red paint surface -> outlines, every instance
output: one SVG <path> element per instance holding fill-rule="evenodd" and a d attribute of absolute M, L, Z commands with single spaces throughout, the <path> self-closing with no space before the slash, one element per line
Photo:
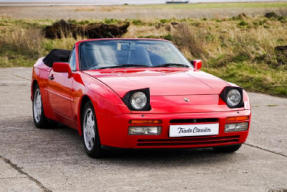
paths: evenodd
<path fill-rule="evenodd" d="M 244 90 L 244 100 L 245 106 L 241 108 L 231 109 L 222 101 L 219 95 L 225 86 L 230 86 L 231 84 L 202 71 L 185 68 L 131 68 L 109 69 L 101 69 L 89 71 L 79 71 L 79 58 L 77 52 L 76 56 L 77 70 L 72 72 L 70 76 L 66 73 L 59 73 L 48 67 L 42 62 L 42 58 L 37 61 L 33 68 L 32 81 L 38 83 L 41 92 L 44 111 L 47 118 L 60 122 L 78 130 L 81 136 L 81 107 L 83 98 L 88 97 L 92 102 L 95 109 L 101 144 L 108 146 L 126 148 L 185 148 L 237 144 L 245 142 L 249 131 L 228 133 L 224 133 L 224 127 L 226 118 L 236 116 L 251 116 L 249 98 Z M 170 120 L 175 119 L 201 119 L 204 118 L 217 118 L 220 126 L 219 135 L 214 136 L 196 137 L 170 138 L 168 134 Z M 150 88 L 151 111 L 130 111 L 121 99 L 128 91 L 142 88 Z M 158 119 L 163 121 L 157 125 L 162 127 L 162 133 L 157 136 L 128 136 L 129 119 Z M 75 49 L 78 53 L 78 46 L 82 41 L 75 44 Z M 185 102 L 183 98 L 188 98 L 191 102 Z M 52 75 L 55 77 L 52 81 L 48 77 Z M 227 139 L 234 137 L 238 138 L 237 140 Z M 151 143 L 151 145 L 141 144 L 138 143 Z M 219 141 L 227 141 L 223 143 Z"/>

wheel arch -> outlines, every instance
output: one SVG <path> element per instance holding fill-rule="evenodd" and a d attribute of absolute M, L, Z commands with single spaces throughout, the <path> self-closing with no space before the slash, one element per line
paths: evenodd
<path fill-rule="evenodd" d="M 34 98 L 34 93 L 36 85 L 40 86 L 39 85 L 37 81 L 37 80 L 34 79 L 32 82 L 31 87 L 31 98 L 32 102 Z"/>
<path fill-rule="evenodd" d="M 91 102 L 93 106 L 95 111 L 96 111 L 95 105 L 91 98 L 87 95 L 83 95 L 80 100 L 78 110 L 78 132 L 81 137 L 82 135 L 82 118 L 84 107 L 87 102 Z"/>

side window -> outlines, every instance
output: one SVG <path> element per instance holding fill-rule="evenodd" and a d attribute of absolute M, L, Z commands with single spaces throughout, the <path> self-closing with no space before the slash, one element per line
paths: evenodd
<path fill-rule="evenodd" d="M 73 49 L 72 53 L 69 60 L 69 64 L 71 68 L 72 71 L 75 71 L 76 69 L 76 58 L 75 49 Z"/>

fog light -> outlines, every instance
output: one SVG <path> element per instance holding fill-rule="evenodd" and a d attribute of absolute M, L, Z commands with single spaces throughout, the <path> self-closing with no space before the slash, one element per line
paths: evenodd
<path fill-rule="evenodd" d="M 235 123 L 229 124 L 225 124 L 225 132 L 229 132 L 244 131 L 248 129 L 248 127 L 249 123 L 247 122 L 243 122 L 241 123 Z"/>
<path fill-rule="evenodd" d="M 159 135 L 161 132 L 161 127 L 155 126 L 144 126 L 146 127 L 132 126 L 134 127 L 129 127 L 129 135 Z"/>

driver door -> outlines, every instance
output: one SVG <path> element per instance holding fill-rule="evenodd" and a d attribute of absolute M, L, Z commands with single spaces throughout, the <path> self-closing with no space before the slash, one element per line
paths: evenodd
<path fill-rule="evenodd" d="M 72 120 L 73 118 L 72 107 L 73 99 L 72 95 L 73 85 L 73 79 L 72 77 L 68 77 L 68 73 L 59 73 L 52 70 L 51 70 L 49 75 L 48 78 L 48 94 L 49 102 L 55 114 L 56 115 L 66 119 L 67 120 Z M 75 50 L 73 50 L 69 61 L 70 66 L 73 72 L 74 69 L 75 63 Z"/>

